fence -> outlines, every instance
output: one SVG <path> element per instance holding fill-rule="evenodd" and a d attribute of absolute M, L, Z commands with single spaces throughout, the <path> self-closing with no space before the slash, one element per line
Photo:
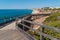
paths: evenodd
<path fill-rule="evenodd" d="M 23 29 L 27 28 L 31 30 L 40 34 L 40 40 L 44 40 L 45 37 L 49 38 L 49 40 L 58 40 L 58 39 L 53 37 L 50 35 L 45 34 L 44 32 L 44 28 L 46 28 L 50 30 L 52 30 L 56 32 L 60 33 L 60 29 L 58 29 L 54 27 L 48 27 L 44 25 L 37 23 L 27 20 L 23 18 L 24 19 L 20 19 L 22 21 L 18 23 L 18 22 L 17 20 L 16 26 L 19 28 L 24 31 L 25 34 L 27 34 L 29 35 L 27 32 L 25 33 L 25 30 Z M 25 26 L 25 22 L 29 23 L 33 25 L 37 25 L 41 27 L 39 27 L 40 29 L 40 33 L 39 31 L 32 28 L 26 25 Z M 30 35 L 29 37 L 32 39 L 30 40 L 35 40 L 35 38 L 34 37 Z M 22 26 L 19 27 L 18 24 L 23 26 L 24 27 L 20 28 Z M 19 18 L 17 19 L 19 20 Z M 25 16 L 25 18 L 26 18 L 26 17 Z M 22 23 L 21 24 L 21 22 L 22 22 Z"/>

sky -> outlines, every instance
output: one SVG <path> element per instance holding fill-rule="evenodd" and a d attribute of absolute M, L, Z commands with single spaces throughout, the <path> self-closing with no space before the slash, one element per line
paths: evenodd
<path fill-rule="evenodd" d="M 49 7 L 60 7 L 60 0 L 0 0 L 0 9 L 29 9 L 36 8 Z"/>

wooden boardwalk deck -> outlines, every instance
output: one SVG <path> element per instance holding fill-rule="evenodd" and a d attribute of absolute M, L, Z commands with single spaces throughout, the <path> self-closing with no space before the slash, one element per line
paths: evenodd
<path fill-rule="evenodd" d="M 17 30 L 15 26 L 15 22 L 14 22 L 10 24 L 1 29 L 0 30 L 0 40 L 30 40 L 26 37 L 25 37 L 23 33 Z"/>

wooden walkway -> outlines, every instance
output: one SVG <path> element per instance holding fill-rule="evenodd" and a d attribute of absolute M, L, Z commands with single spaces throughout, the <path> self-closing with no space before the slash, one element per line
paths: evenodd
<path fill-rule="evenodd" d="M 1 29 L 0 30 L 0 40 L 29 40 L 22 32 L 18 31 L 16 27 L 15 28 L 15 23 L 17 22 L 14 22 L 10 24 Z"/>

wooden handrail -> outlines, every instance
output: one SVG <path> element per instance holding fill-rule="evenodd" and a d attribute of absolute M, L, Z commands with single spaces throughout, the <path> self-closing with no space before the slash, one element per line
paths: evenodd
<path fill-rule="evenodd" d="M 60 29 L 53 27 L 49 27 L 45 25 L 37 23 L 32 21 L 26 20 L 26 18 L 30 17 L 28 16 L 25 17 L 20 20 L 22 21 L 16 25 L 18 25 L 19 24 L 23 26 L 23 30 L 22 28 L 23 31 L 25 27 L 31 30 L 40 34 L 40 40 L 44 40 L 44 37 L 46 37 L 52 40 L 58 40 L 58 39 L 53 37 L 50 35 L 45 34 L 44 32 L 44 28 L 46 28 L 50 30 L 54 30 L 52 31 L 60 33 Z M 23 23 L 20 23 L 22 22 L 26 22 L 32 24 L 40 26 L 40 31 L 34 29 L 28 26 Z M 34 15 L 29 15 L 32 16 Z"/>

